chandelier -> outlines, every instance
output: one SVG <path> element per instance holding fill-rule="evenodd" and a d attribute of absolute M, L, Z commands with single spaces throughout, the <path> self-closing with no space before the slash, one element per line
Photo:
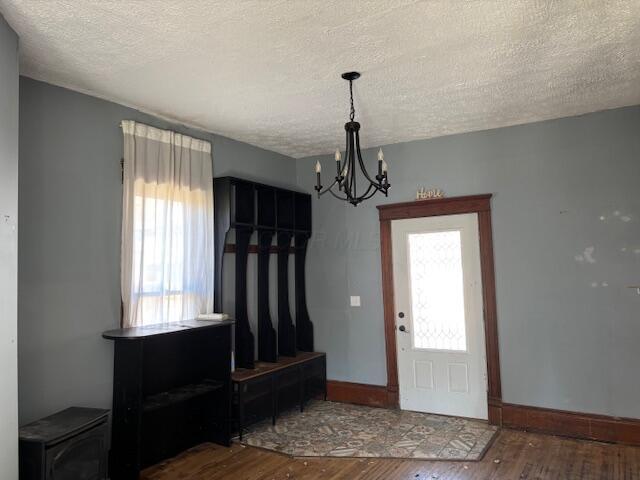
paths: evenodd
<path fill-rule="evenodd" d="M 381 148 L 378 153 L 378 172 L 373 181 L 366 169 L 361 154 L 359 135 L 360 123 L 354 121 L 355 113 L 353 98 L 353 81 L 360 77 L 360 73 L 355 72 L 342 73 L 342 78 L 349 81 L 350 101 L 350 111 L 349 122 L 345 123 L 346 143 L 344 161 L 338 148 L 335 153 L 336 173 L 334 181 L 327 187 L 323 189 L 321 182 L 321 165 L 318 160 L 315 167 L 317 182 L 315 189 L 318 194 L 318 198 L 328 192 L 338 199 L 346 201 L 356 206 L 363 201 L 369 199 L 379 191 L 387 196 L 389 186 L 387 175 L 387 167 Z M 365 186 L 360 190 L 362 194 L 358 194 L 356 163 L 356 159 L 365 181 Z M 333 190 L 337 186 L 338 194 Z"/>

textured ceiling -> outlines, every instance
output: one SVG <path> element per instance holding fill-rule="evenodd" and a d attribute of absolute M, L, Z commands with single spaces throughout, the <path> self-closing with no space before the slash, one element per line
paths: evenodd
<path fill-rule="evenodd" d="M 362 139 L 365 147 L 530 122 L 640 103 L 640 0 L 615 1 L 533 0 L 488 1 L 336 0 L 246 0 L 230 1 L 162 0 L 0 0 L 0 10 L 21 37 L 21 71 L 24 75 L 108 99 L 295 157 L 332 152 L 343 141 L 343 124 L 348 114 L 347 84 L 338 75 L 355 68 L 364 74 L 355 84 L 357 119 L 363 124 Z"/>

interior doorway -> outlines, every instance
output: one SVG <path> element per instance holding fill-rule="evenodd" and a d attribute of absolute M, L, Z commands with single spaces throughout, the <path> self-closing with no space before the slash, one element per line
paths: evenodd
<path fill-rule="evenodd" d="M 391 221 L 396 322 L 396 346 L 398 363 L 399 401 L 400 409 L 482 419 L 488 419 L 485 345 L 484 336 L 478 222 L 476 213 L 395 220 Z"/>

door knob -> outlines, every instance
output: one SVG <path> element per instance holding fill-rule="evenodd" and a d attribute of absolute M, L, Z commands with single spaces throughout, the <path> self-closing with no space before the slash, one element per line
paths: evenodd
<path fill-rule="evenodd" d="M 406 333 L 410 333 L 409 332 L 404 325 L 401 325 L 398 327 L 399 331 Z"/>
<path fill-rule="evenodd" d="M 404 318 L 405 315 L 404 312 L 399 312 L 398 317 L 400 318 Z"/>

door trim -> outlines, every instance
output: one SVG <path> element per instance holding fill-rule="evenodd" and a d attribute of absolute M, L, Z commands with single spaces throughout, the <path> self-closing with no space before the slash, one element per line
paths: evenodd
<path fill-rule="evenodd" d="M 398 203 L 376 206 L 379 212 L 385 337 L 387 368 L 387 391 L 392 405 L 399 406 L 399 392 L 396 343 L 391 225 L 391 220 L 471 213 L 478 213 L 479 239 L 486 356 L 487 360 L 488 406 L 489 424 L 501 425 L 501 386 L 499 356 L 494 262 L 490 202 L 492 194 L 477 195 Z"/>

